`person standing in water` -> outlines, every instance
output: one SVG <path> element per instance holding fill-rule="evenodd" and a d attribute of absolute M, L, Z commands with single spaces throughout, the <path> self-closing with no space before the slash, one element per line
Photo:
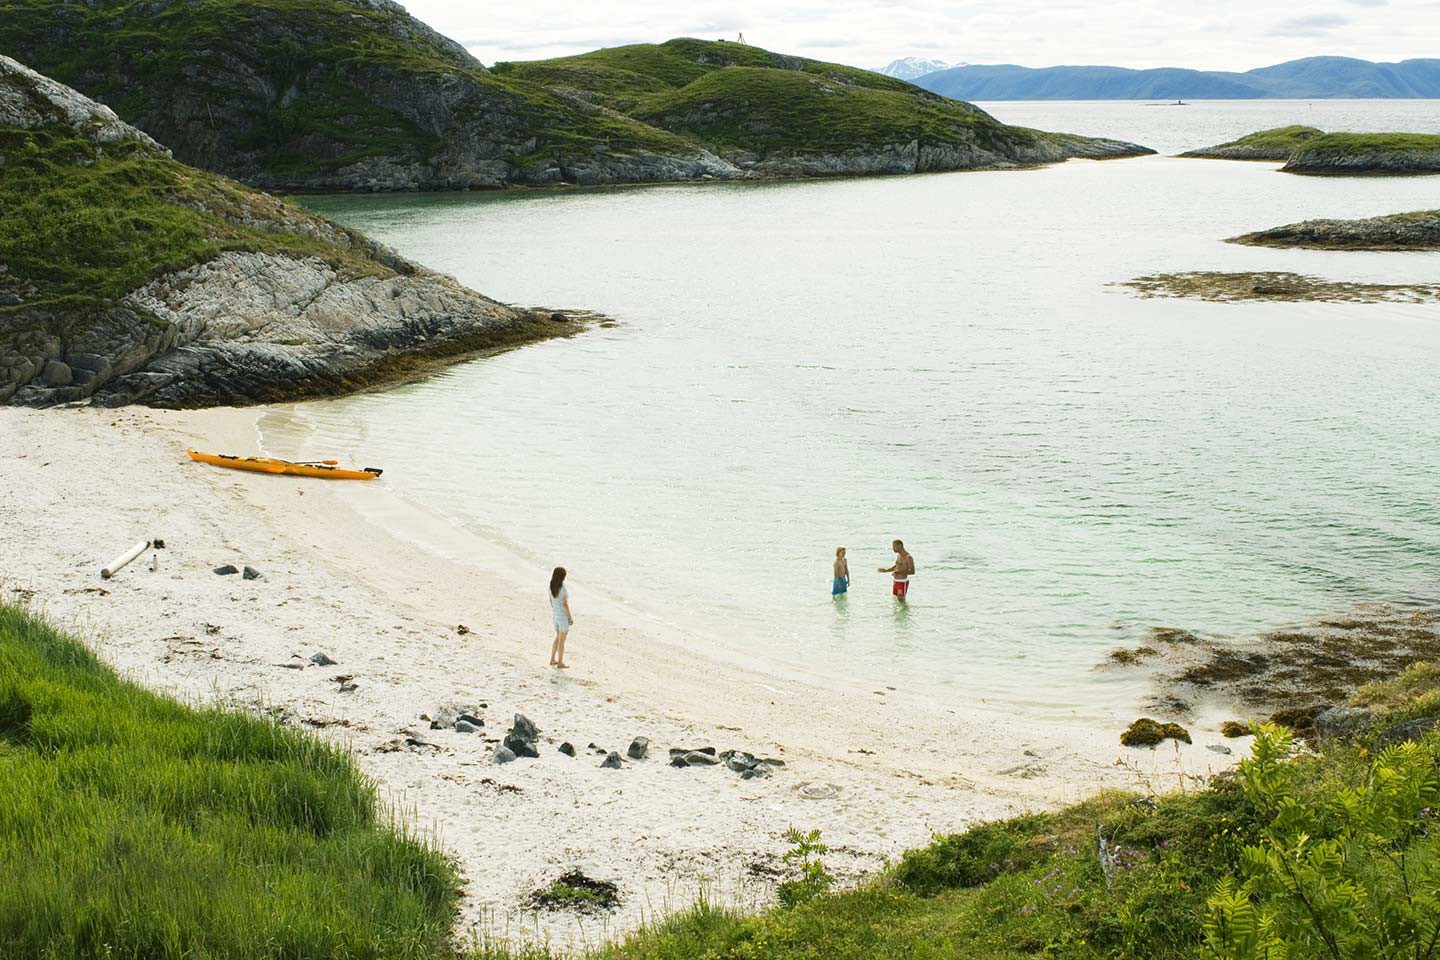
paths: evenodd
<path fill-rule="evenodd" d="M 848 564 L 845 547 L 837 547 L 836 556 L 833 567 L 833 573 L 832 596 L 839 596 L 848 593 L 849 575 Z"/>
<path fill-rule="evenodd" d="M 907 601 L 909 577 L 915 574 L 915 565 L 913 557 L 905 548 L 901 540 L 896 539 L 892 543 L 892 549 L 896 554 L 896 561 L 890 568 L 879 568 L 878 572 L 891 573 L 893 578 L 892 594 L 903 604 Z"/>
<path fill-rule="evenodd" d="M 564 586 L 567 570 L 562 567 L 556 567 L 552 573 L 549 589 L 553 620 L 556 632 L 550 657 L 550 665 L 566 670 L 569 666 L 564 663 L 564 649 L 567 636 L 574 622 L 568 603 L 568 589 Z"/>

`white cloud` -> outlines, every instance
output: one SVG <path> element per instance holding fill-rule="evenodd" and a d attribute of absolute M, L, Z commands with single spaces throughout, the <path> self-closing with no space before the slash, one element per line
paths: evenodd
<path fill-rule="evenodd" d="M 1295 3 L 1284 0 L 1213 0 L 1205 4 L 1177 4 L 1169 0 L 1133 0 L 1120 4 L 1086 0 L 797 0 L 782 5 L 755 1 L 675 3 L 670 0 L 591 0 L 530 0 L 524 3 L 484 3 L 473 0 L 402 0 L 414 15 L 463 43 L 483 61 L 534 59 L 573 54 L 603 46 L 660 41 L 679 36 L 732 40 L 742 31 L 749 42 L 774 50 L 865 66 L 879 66 L 894 58 L 918 54 L 956 61 L 1017 63 L 1032 66 L 1091 63 L 1134 67 L 1181 66 L 1208 69 L 1242 70 L 1305 56 L 1338 55 L 1385 61 L 1435 55 L 1426 38 L 1440 37 L 1440 7 L 1432 0 L 1345 0 L 1355 20 L 1331 12 L 1297 16 Z"/>
<path fill-rule="evenodd" d="M 1314 14 L 1300 17 L 1289 18 L 1279 23 L 1269 31 L 1270 36 L 1289 37 L 1317 37 L 1324 36 L 1334 30 L 1347 25 L 1351 22 L 1347 17 L 1331 14 Z"/>

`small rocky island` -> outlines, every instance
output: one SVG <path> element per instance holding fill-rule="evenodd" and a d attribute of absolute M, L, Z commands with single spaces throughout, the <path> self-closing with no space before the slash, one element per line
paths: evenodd
<path fill-rule="evenodd" d="M 109 106 L 187 163 L 269 191 L 322 191 L 495 188 L 510 185 L 602 184 L 865 175 L 1033 166 L 1078 158 L 1130 157 L 1154 152 L 1131 143 L 1037 131 L 1003 124 L 979 108 L 870 71 L 777 53 L 741 43 L 687 39 L 609 48 L 553 60 L 485 65 L 389 0 L 287 0 L 283 3 L 236 3 L 225 0 L 88 0 L 84 4 L 13 0 L 0 18 L 0 49 Z"/>
<path fill-rule="evenodd" d="M 1282 172 L 1319 175 L 1420 175 L 1440 173 L 1440 135 L 1403 133 L 1328 133 L 1308 126 L 1290 126 L 1253 133 L 1230 142 L 1179 154 L 1187 158 L 1220 159 L 1283 162 Z"/>
<path fill-rule="evenodd" d="M 1227 242 L 1255 246 L 1340 250 L 1391 251 L 1417 251 L 1440 250 L 1440 210 L 1429 210 L 1350 220 L 1317 219 L 1279 226 L 1230 238 Z"/>
<path fill-rule="evenodd" d="M 1183 158 L 1218 159 L 1253 161 L 1284 162 L 1297 149 L 1308 140 L 1324 135 L 1322 131 L 1313 127 L 1296 125 L 1255 132 L 1229 142 L 1178 154 Z"/>
<path fill-rule="evenodd" d="M 361 235 L 269 195 L 176 162 L 170 152 L 101 104 L 0 55 L 0 401 L 36 406 L 83 400 L 109 405 L 137 402 L 167 407 L 257 403 L 338 394 L 412 375 L 428 365 L 577 330 L 580 324 L 564 315 L 510 308 L 422 267 Z"/>

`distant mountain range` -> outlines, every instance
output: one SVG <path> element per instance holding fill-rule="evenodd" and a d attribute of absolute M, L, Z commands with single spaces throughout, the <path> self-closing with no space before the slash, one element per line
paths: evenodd
<path fill-rule="evenodd" d="M 913 82 L 918 78 L 933 73 L 967 65 L 963 63 L 952 63 L 939 60 L 915 57 L 906 57 L 892 61 L 884 67 L 876 69 L 873 72 L 899 79 Z"/>
<path fill-rule="evenodd" d="M 1060 66 L 1036 69 L 1012 65 L 968 65 L 949 68 L 911 79 L 919 86 L 948 97 L 966 100 L 1028 100 L 1219 99 L 1440 98 L 1440 59 L 1412 59 L 1390 64 L 1343 57 L 1311 57 L 1243 72 L 1204 71 L 1176 68 L 1138 70 L 1103 66 Z"/>

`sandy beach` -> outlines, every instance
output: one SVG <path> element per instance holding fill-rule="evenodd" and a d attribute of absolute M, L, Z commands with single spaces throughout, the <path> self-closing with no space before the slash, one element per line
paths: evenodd
<path fill-rule="evenodd" d="M 1205 774 L 1235 761 L 1206 749 L 1217 737 L 1153 751 L 1120 748 L 1116 729 L 1031 721 L 996 710 L 938 702 L 858 678 L 836 678 L 784 660 L 701 657 L 695 639 L 578 581 L 569 585 L 577 622 L 567 651 L 574 668 L 561 673 L 545 666 L 551 633 L 543 570 L 391 493 L 384 483 L 343 483 L 248 474 L 191 463 L 186 447 L 250 454 L 256 451 L 258 409 L 175 412 L 135 409 L 0 410 L 0 596 L 26 601 L 92 642 L 101 657 L 130 678 L 188 701 L 266 712 L 348 746 L 400 815 L 455 856 L 468 882 L 461 930 L 568 945 L 591 943 L 707 892 L 719 899 L 754 905 L 770 896 L 789 826 L 822 829 L 831 869 L 846 881 L 865 876 L 905 850 L 972 823 L 1059 804 L 1107 788 L 1173 787 L 1181 774 Z M 528 910 L 529 894 L 574 867 L 619 885 L 623 903 L 606 918 Z M 733 748 L 784 760 L 771 779 L 744 780 L 722 766 L 678 769 L 666 763 L 672 746 Z M 519 711 L 541 729 L 540 757 L 494 766 L 491 752 Z M 474 709 L 487 722 L 484 735 L 432 729 L 422 717 L 448 704 Z M 636 735 L 650 739 L 650 757 L 611 771 L 589 744 L 623 753 Z M 102 581 L 100 566 L 138 540 L 165 540 L 115 577 Z M 263 574 L 255 581 L 212 573 L 220 564 L 251 565 Z M 810 800 L 803 786 L 833 784 L 834 797 Z M 336 665 L 315 667 L 308 658 L 323 651 Z M 558 752 L 562 740 L 579 748 L 573 759 Z M 340 692 L 342 674 L 354 677 L 355 690 Z"/>

